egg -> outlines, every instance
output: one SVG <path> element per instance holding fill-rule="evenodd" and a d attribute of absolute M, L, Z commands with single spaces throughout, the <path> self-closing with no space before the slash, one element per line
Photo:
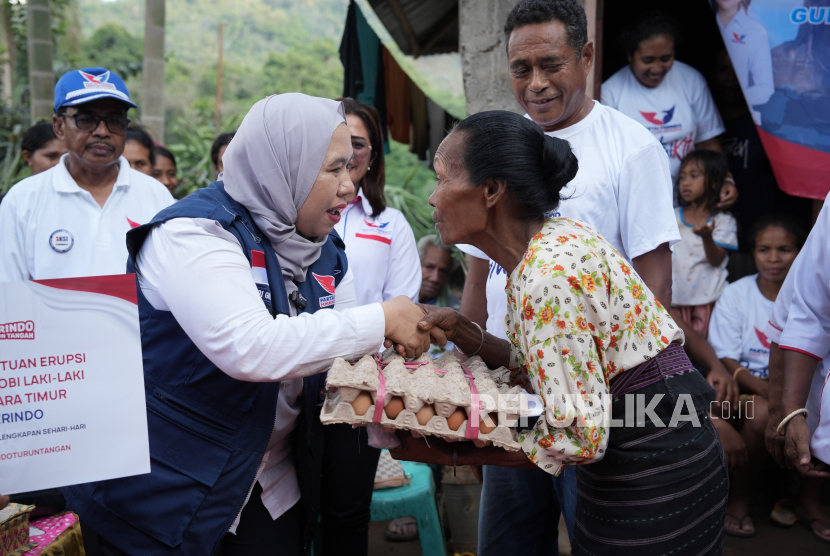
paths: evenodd
<path fill-rule="evenodd" d="M 466 412 L 461 408 L 457 408 L 447 419 L 448 427 L 452 430 L 457 431 L 463 423 L 467 418 Z"/>
<path fill-rule="evenodd" d="M 385 407 L 385 412 L 388 418 L 392 419 L 396 419 L 401 412 L 404 408 L 404 403 L 401 397 L 396 396 L 391 398 L 389 402 Z"/>
<path fill-rule="evenodd" d="M 420 425 L 426 425 L 435 414 L 434 409 L 432 405 L 424 405 L 416 414 L 416 418 Z"/>
<path fill-rule="evenodd" d="M 497 413 L 491 413 L 487 416 L 489 416 L 489 420 L 491 420 L 494 426 L 490 426 L 486 424 L 484 419 L 481 420 L 479 427 L 480 432 L 484 434 L 490 433 L 496 428 L 498 423 L 497 419 L 498 415 Z"/>
<path fill-rule="evenodd" d="M 364 391 L 365 392 L 361 392 L 351 404 L 352 405 L 356 415 L 360 416 L 364 416 L 373 404 L 372 398 L 369 393 Z"/>

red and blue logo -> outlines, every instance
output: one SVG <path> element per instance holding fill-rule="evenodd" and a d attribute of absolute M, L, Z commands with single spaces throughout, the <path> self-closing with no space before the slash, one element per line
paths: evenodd
<path fill-rule="evenodd" d="M 109 82 L 110 70 L 97 76 L 90 73 L 78 70 L 79 74 L 86 80 L 83 84 L 85 88 L 97 88 L 116 89 L 115 85 Z"/>
<path fill-rule="evenodd" d="M 334 276 L 317 275 L 316 273 L 312 273 L 312 275 L 315 279 L 326 292 L 332 295 L 336 294 L 335 293 L 335 280 Z"/>
<path fill-rule="evenodd" d="M 744 41 L 746 37 L 746 34 L 739 35 L 737 32 L 733 32 L 733 37 L 731 42 L 734 43 L 743 45 L 747 44 Z"/>
<path fill-rule="evenodd" d="M 380 229 L 384 229 L 388 226 L 390 222 L 378 223 L 368 221 L 364 219 L 365 224 L 369 227 L 372 228 Z"/>
<path fill-rule="evenodd" d="M 670 108 L 670 109 L 662 111 L 663 113 L 662 120 L 656 117 L 658 112 L 648 112 L 640 111 L 640 114 L 650 123 L 656 125 L 666 125 L 672 120 L 676 105 Z"/>
<path fill-rule="evenodd" d="M 754 327 L 757 337 L 762 346 L 767 349 L 771 349 L 771 343 L 765 333 L 760 330 L 756 327 Z"/>

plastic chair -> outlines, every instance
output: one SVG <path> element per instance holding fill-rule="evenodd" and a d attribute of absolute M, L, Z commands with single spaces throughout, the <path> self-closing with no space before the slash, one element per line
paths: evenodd
<path fill-rule="evenodd" d="M 444 556 L 446 552 L 441 522 L 435 500 L 435 487 L 432 471 L 427 464 L 401 461 L 404 471 L 411 479 L 410 484 L 399 487 L 377 490 L 373 492 L 371 507 L 371 521 L 382 521 L 411 516 L 416 519 L 422 552 L 423 556 Z"/>

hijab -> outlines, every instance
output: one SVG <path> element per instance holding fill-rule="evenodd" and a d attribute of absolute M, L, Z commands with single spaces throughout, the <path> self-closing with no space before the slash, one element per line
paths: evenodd
<path fill-rule="evenodd" d="M 345 119 L 342 103 L 297 93 L 288 93 L 268 97 L 256 103 L 247 114 L 223 156 L 224 171 L 222 176 L 226 192 L 250 211 L 256 224 L 268 239 L 278 257 L 289 294 L 297 289 L 294 282 L 304 282 L 307 270 L 319 257 L 328 236 L 316 238 L 304 238 L 296 230 L 297 213 L 309 194 L 321 168 L 334 131 Z"/>

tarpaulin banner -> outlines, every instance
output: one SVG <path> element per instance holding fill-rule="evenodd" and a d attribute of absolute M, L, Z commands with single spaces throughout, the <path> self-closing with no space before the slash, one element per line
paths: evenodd
<path fill-rule="evenodd" d="M 149 473 L 150 466 L 143 369 L 135 275 L 122 275 L 0 283 L 0 494 L 10 494 Z"/>
<path fill-rule="evenodd" d="M 741 86 L 780 188 L 788 194 L 815 199 L 824 199 L 830 189 L 830 87 L 830 0 L 709 0 Z"/>

